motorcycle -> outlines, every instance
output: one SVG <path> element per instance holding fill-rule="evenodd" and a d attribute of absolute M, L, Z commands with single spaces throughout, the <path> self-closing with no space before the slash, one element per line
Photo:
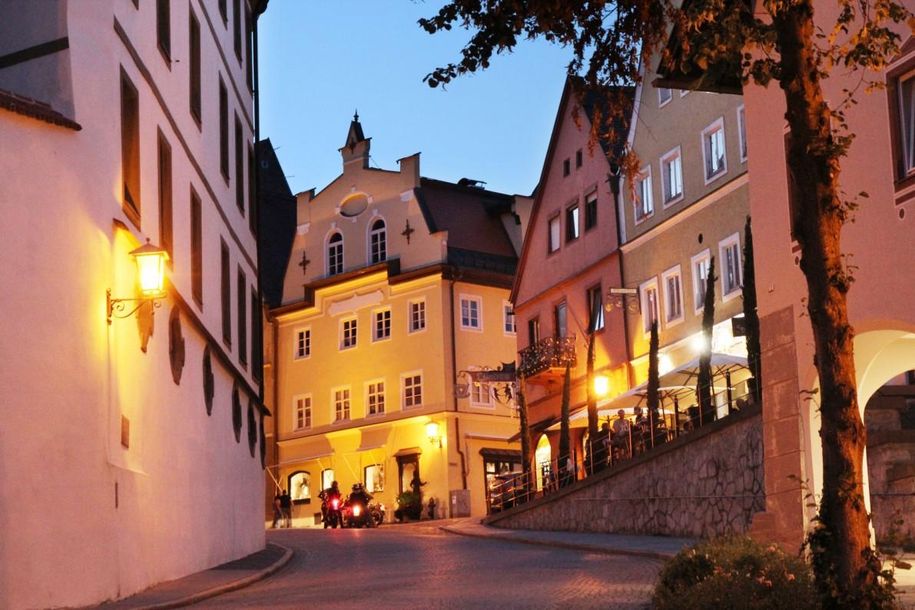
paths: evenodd
<path fill-rule="evenodd" d="M 384 504 L 380 503 L 374 503 L 370 504 L 368 509 L 374 528 L 380 525 L 384 522 L 385 514 L 385 508 Z"/>
<path fill-rule="evenodd" d="M 364 501 L 360 499 L 349 500 L 344 504 L 343 513 L 343 522 L 345 527 L 353 527 L 357 528 L 368 527 L 375 527 L 375 522 L 371 515 L 370 509 L 366 505 Z"/>
<path fill-rule="evenodd" d="M 344 526 L 343 515 L 343 508 L 340 496 L 336 495 L 329 495 L 322 501 L 322 517 L 323 525 L 325 529 L 329 527 L 335 528 Z"/>

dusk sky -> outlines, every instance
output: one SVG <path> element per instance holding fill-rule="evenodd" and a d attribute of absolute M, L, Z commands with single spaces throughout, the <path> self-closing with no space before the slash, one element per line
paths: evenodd
<path fill-rule="evenodd" d="M 293 192 L 324 187 L 343 170 L 337 149 L 343 145 L 352 114 L 357 108 L 366 137 L 372 137 L 372 167 L 397 170 L 397 159 L 421 151 L 421 175 L 455 182 L 464 176 L 485 181 L 487 187 L 500 192 L 530 194 L 538 181 L 571 52 L 542 42 L 522 44 L 513 56 L 497 57 L 487 71 L 460 79 L 444 89 L 432 89 L 421 79 L 436 67 L 459 58 L 459 51 L 470 34 L 463 30 L 431 35 L 420 29 L 416 20 L 433 15 L 443 2 L 407 0 L 272 0 L 259 25 L 262 138 L 271 138 Z"/>

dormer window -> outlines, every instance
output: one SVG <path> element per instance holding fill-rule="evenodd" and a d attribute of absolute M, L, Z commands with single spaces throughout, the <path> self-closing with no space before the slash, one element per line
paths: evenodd
<path fill-rule="evenodd" d="M 343 235 L 338 231 L 331 235 L 328 241 L 327 256 L 327 275 L 333 275 L 343 273 Z"/>
<path fill-rule="evenodd" d="M 387 257 L 386 248 L 386 228 L 384 220 L 379 218 L 371 223 L 370 236 L 370 245 L 371 265 L 385 261 Z"/>

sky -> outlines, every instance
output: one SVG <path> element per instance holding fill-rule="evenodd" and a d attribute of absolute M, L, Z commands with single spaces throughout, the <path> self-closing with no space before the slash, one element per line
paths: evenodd
<path fill-rule="evenodd" d="M 530 194 L 537 184 L 572 51 L 540 41 L 522 43 L 513 54 L 496 57 L 487 71 L 460 78 L 445 88 L 432 89 L 422 80 L 432 69 L 460 59 L 459 52 L 471 33 L 461 29 L 430 35 L 417 26 L 417 19 L 434 15 L 443 0 L 271 0 L 258 25 L 261 137 L 271 139 L 293 193 L 315 188 L 320 191 L 343 171 L 339 152 L 356 109 L 366 137 L 371 137 L 371 167 L 397 170 L 396 160 L 420 151 L 422 176 L 455 182 L 463 177 L 484 181 L 488 189 L 511 194 Z"/>

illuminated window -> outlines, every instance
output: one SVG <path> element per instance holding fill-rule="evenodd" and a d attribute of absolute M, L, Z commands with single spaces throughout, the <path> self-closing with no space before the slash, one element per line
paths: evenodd
<path fill-rule="evenodd" d="M 726 162 L 724 128 L 723 119 L 719 118 L 702 132 L 702 141 L 706 183 L 710 182 L 727 171 Z"/>
<path fill-rule="evenodd" d="M 708 275 L 710 266 L 710 253 L 708 249 L 692 257 L 691 263 L 693 282 L 694 312 L 698 314 L 703 310 Z"/>
<path fill-rule="evenodd" d="M 335 479 L 335 474 L 333 469 L 324 469 L 321 473 L 321 479 L 322 489 L 325 490 L 331 487 L 332 483 Z"/>
<path fill-rule="evenodd" d="M 288 491 L 293 502 L 300 503 L 309 503 L 311 499 L 311 492 L 310 473 L 306 471 L 299 471 L 290 475 L 288 481 Z"/>
<path fill-rule="evenodd" d="M 384 491 L 384 464 L 372 464 L 364 468 L 364 485 L 366 492 L 371 494 Z"/>
<path fill-rule="evenodd" d="M 579 222 L 580 218 L 580 212 L 578 204 L 575 204 L 566 209 L 566 240 L 567 242 L 575 240 L 580 236 L 580 226 Z"/>
<path fill-rule="evenodd" d="M 409 373 L 401 376 L 402 394 L 402 401 L 404 409 L 422 406 L 423 402 L 423 398 L 422 377 L 421 373 Z"/>

